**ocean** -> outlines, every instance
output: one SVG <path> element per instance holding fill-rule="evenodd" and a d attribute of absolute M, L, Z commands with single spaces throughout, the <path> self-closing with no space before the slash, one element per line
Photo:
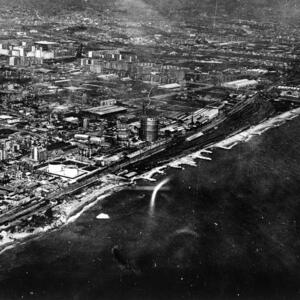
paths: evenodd
<path fill-rule="evenodd" d="M 6 251 L 0 255 L 0 299 L 149 299 L 300 299 L 300 205 L 299 201 L 300 191 L 300 138 L 299 133 L 300 117 L 237 145 L 230 150 L 216 149 L 208 156 L 213 160 L 196 160 L 195 166 L 184 165 L 182 169 L 168 167 L 164 174 L 154 175 L 158 182 L 139 181 L 136 189 L 127 189 L 112 195 L 83 213 L 76 221 L 58 230 L 46 233 Z M 152 212 L 149 206 L 154 187 L 164 179 L 170 179 L 158 192 Z M 118 247 L 125 264 L 112 255 L 112 247 Z M 109 214 L 109 220 L 95 218 L 101 213 Z"/>

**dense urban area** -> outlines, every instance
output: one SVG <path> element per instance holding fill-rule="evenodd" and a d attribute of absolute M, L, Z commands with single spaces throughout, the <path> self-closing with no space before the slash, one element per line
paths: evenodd
<path fill-rule="evenodd" d="M 288 113 L 288 118 L 300 113 L 298 109 L 300 100 L 299 27 L 291 26 L 283 15 L 280 23 L 275 15 L 265 19 L 247 19 L 229 16 L 222 7 L 213 7 L 212 15 L 204 12 L 188 19 L 178 18 L 168 19 L 144 3 L 137 7 L 136 18 L 133 11 L 130 20 L 126 17 L 129 12 L 123 6 L 104 9 L 100 12 L 93 9 L 77 10 L 63 14 L 44 14 L 30 6 L 6 5 L 1 6 L 0 19 L 0 193 L 0 239 L 5 242 L 14 240 L 14 234 L 30 232 L 59 220 L 60 224 L 80 207 L 98 197 L 100 191 L 111 190 L 116 182 L 120 186 L 134 181 L 134 177 L 191 149 L 205 149 L 225 139 L 259 124 L 268 119 Z"/>

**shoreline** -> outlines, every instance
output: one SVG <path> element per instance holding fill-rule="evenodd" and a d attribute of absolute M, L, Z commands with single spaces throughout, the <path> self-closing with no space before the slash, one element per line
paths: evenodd
<path fill-rule="evenodd" d="M 49 224 L 43 227 L 37 227 L 34 231 L 30 232 L 23 232 L 8 234 L 7 235 L 2 232 L 0 232 L 4 237 L 0 244 L 0 255 L 6 251 L 13 248 L 19 244 L 27 240 L 31 240 L 40 237 L 43 233 L 52 232 L 60 229 L 72 223 L 78 219 L 83 213 L 101 201 L 110 196 L 114 193 L 119 191 L 123 189 L 123 187 L 129 183 L 124 183 L 120 185 L 114 185 L 109 183 L 96 190 L 95 190 L 93 194 L 86 196 L 80 201 L 74 199 L 69 203 L 63 203 L 57 206 L 55 210 L 59 210 L 59 216 Z"/>
<path fill-rule="evenodd" d="M 272 128 L 276 128 L 300 116 L 300 107 L 283 113 L 268 119 L 248 129 L 238 133 L 229 136 L 222 141 L 208 146 L 198 150 L 192 153 L 179 156 L 174 160 L 163 165 L 155 168 L 141 175 L 136 176 L 131 179 L 133 183 L 137 180 L 157 181 L 152 177 L 156 174 L 164 174 L 166 169 L 170 167 L 180 169 L 184 169 L 183 165 L 191 166 L 193 167 L 197 166 L 196 160 L 199 159 L 210 161 L 212 159 L 207 155 L 212 153 L 214 149 L 218 148 L 226 150 L 230 150 L 237 145 L 242 142 L 246 142 L 250 141 L 253 137 L 261 135 Z"/>
<path fill-rule="evenodd" d="M 172 161 L 157 167 L 149 171 L 131 178 L 128 182 L 117 183 L 103 182 L 102 186 L 91 188 L 84 192 L 83 198 L 79 199 L 74 199 L 69 202 L 64 202 L 56 207 L 55 210 L 58 210 L 58 217 L 49 224 L 43 227 L 36 228 L 31 232 L 28 231 L 6 234 L 2 231 L 3 239 L 0 243 L 0 255 L 20 244 L 25 243 L 30 240 L 39 238 L 42 234 L 60 229 L 74 222 L 86 211 L 113 194 L 122 190 L 127 186 L 132 184 L 139 180 L 156 181 L 153 176 L 157 174 L 165 174 L 166 168 L 177 168 L 184 169 L 183 165 L 197 167 L 197 159 L 201 159 L 209 161 L 213 159 L 206 155 L 212 154 L 212 150 L 218 148 L 226 150 L 230 150 L 241 142 L 248 142 L 252 137 L 261 135 L 272 128 L 276 128 L 300 116 L 300 108 L 296 108 L 266 120 L 261 123 L 241 132 L 228 137 L 222 141 L 191 153 L 176 157 Z M 90 189 L 94 189 L 90 195 L 85 195 Z"/>

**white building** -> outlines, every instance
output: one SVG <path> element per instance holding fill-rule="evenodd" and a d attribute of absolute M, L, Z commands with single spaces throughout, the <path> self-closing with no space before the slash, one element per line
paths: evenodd
<path fill-rule="evenodd" d="M 223 83 L 222 86 L 226 88 L 239 90 L 240 89 L 251 87 L 253 87 L 257 85 L 259 83 L 255 80 L 242 79 L 240 80 L 239 80 L 228 82 Z"/>
<path fill-rule="evenodd" d="M 0 44 L 0 55 L 4 55 L 8 56 L 10 52 L 9 49 L 4 48 L 2 44 Z"/>

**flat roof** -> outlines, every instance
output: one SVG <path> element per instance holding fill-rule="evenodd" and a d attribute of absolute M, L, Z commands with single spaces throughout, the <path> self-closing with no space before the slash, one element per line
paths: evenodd
<path fill-rule="evenodd" d="M 71 91 L 84 90 L 84 88 L 72 86 L 70 86 L 68 87 L 64 88 Z"/>
<path fill-rule="evenodd" d="M 49 174 L 53 175 L 70 179 L 74 179 L 79 177 L 83 175 L 88 173 L 89 172 L 80 169 L 76 169 L 74 172 L 74 169 L 70 167 L 66 166 L 65 166 L 62 164 L 63 167 L 61 169 L 53 170 L 50 171 L 49 169 L 49 165 L 46 167 L 39 170 L 41 170 L 46 172 Z"/>
<path fill-rule="evenodd" d="M 0 115 L 0 120 L 4 120 L 13 119 L 13 117 L 8 115 Z"/>
<path fill-rule="evenodd" d="M 35 44 L 46 45 L 57 45 L 57 43 L 56 42 L 44 41 L 36 41 Z"/>
<path fill-rule="evenodd" d="M 176 83 L 172 83 L 170 84 L 160 85 L 159 88 L 167 89 L 171 89 L 180 88 L 181 86 L 180 84 Z"/>
<path fill-rule="evenodd" d="M 125 112 L 127 109 L 123 107 L 117 106 L 100 106 L 85 110 L 87 112 L 101 116 L 103 116 L 109 114 L 117 113 L 121 112 Z"/>
<path fill-rule="evenodd" d="M 231 81 L 229 82 L 225 82 L 225 84 L 237 84 L 252 83 L 257 83 L 257 81 L 255 80 L 244 79 L 240 79 L 240 80 Z"/>
<path fill-rule="evenodd" d="M 39 68 L 35 70 L 38 72 L 45 73 L 55 72 L 53 70 L 44 68 Z"/>

